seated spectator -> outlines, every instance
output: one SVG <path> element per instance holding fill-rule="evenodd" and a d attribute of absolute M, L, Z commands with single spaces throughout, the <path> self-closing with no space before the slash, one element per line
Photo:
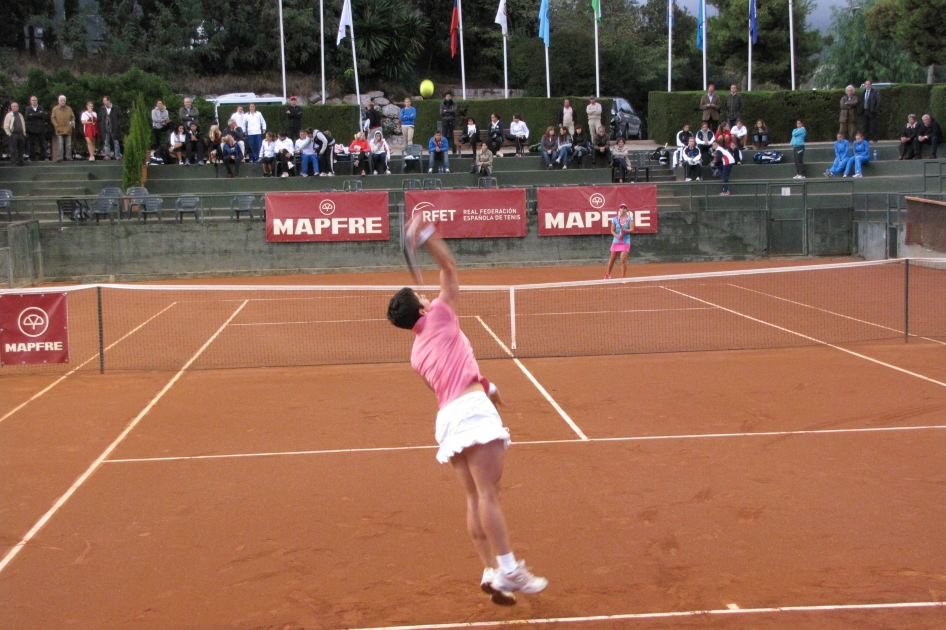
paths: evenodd
<path fill-rule="evenodd" d="M 676 145 L 677 149 L 674 153 L 672 160 L 672 167 L 675 168 L 682 160 L 683 151 L 689 144 L 689 139 L 694 137 L 694 135 L 690 130 L 690 126 L 688 123 L 683 125 L 683 129 L 676 134 Z"/>
<path fill-rule="evenodd" d="M 288 137 L 285 131 L 280 131 L 277 135 L 277 139 L 274 148 L 276 163 L 276 168 L 275 175 L 281 177 L 288 177 L 291 171 L 295 171 L 294 158 L 294 144 L 292 139 Z"/>
<path fill-rule="evenodd" d="M 769 143 L 769 134 L 767 126 L 762 119 L 758 119 L 755 127 L 753 130 L 753 143 L 754 149 L 758 151 L 764 149 Z"/>
<path fill-rule="evenodd" d="M 828 177 L 836 177 L 841 174 L 847 169 L 849 160 L 851 159 L 851 147 L 850 143 L 845 137 L 844 132 L 839 132 L 836 136 L 836 140 L 834 144 L 835 158 L 830 168 L 823 174 Z"/>
<path fill-rule="evenodd" d="M 573 140 L 568 128 L 561 124 L 558 137 L 558 149 L 555 162 L 561 164 L 563 170 L 567 170 L 567 165 L 573 150 Z"/>
<path fill-rule="evenodd" d="M 169 139 L 169 151 L 174 157 L 179 165 L 183 165 L 187 162 L 184 158 L 184 154 L 186 150 L 186 146 L 187 138 L 183 124 L 179 124 L 176 130 L 171 133 Z"/>
<path fill-rule="evenodd" d="M 556 154 L 558 150 L 558 140 L 556 136 L 554 127 L 549 126 L 545 134 L 541 137 L 541 154 L 544 162 L 548 170 L 552 169 Z"/>
<path fill-rule="evenodd" d="M 593 148 L 594 154 L 593 167 L 596 168 L 599 160 L 603 160 L 606 165 L 610 166 L 611 161 L 610 138 L 603 126 L 599 126 L 593 141 Z"/>
<path fill-rule="evenodd" d="M 523 147 L 528 139 L 530 133 L 528 127 L 518 114 L 514 114 L 512 123 L 511 123 L 508 136 L 510 140 L 515 142 L 516 146 L 516 157 L 521 157 L 523 153 Z"/>
<path fill-rule="evenodd" d="M 683 149 L 683 160 L 685 172 L 685 181 L 689 182 L 694 180 L 701 181 L 702 153 L 696 145 L 696 137 L 691 137 L 686 148 Z"/>
<path fill-rule="evenodd" d="M 232 117 L 228 124 L 227 134 L 233 137 L 234 141 L 239 145 L 241 154 L 244 160 L 246 155 L 246 146 L 245 142 L 246 136 L 242 127 L 238 126 L 236 121 Z"/>
<path fill-rule="evenodd" d="M 720 195 L 729 197 L 730 193 L 728 184 L 732 168 L 735 163 L 735 158 L 730 150 L 723 145 L 718 140 L 713 143 L 714 157 L 712 163 L 714 170 L 721 176 L 723 183 L 723 189 Z"/>
<path fill-rule="evenodd" d="M 276 159 L 276 138 L 272 131 L 267 131 L 261 144 L 260 155 L 260 159 L 263 177 L 270 177 L 274 176 L 274 166 Z"/>
<path fill-rule="evenodd" d="M 936 159 L 938 147 L 942 139 L 942 131 L 939 123 L 928 114 L 922 115 L 922 123 L 918 132 L 915 147 L 915 155 L 920 159 L 922 152 L 922 145 L 927 144 L 931 146 L 931 152 L 928 159 Z"/>
<path fill-rule="evenodd" d="M 584 132 L 582 124 L 575 124 L 575 133 L 572 137 L 572 158 L 581 166 L 583 158 L 591 153 L 591 145 L 588 136 Z"/>
<path fill-rule="evenodd" d="M 223 137 L 222 148 L 222 160 L 226 169 L 228 178 L 233 178 L 234 175 L 239 176 L 239 168 L 244 158 L 243 156 L 242 149 L 232 136 L 228 135 Z"/>
<path fill-rule="evenodd" d="M 719 127 L 716 133 L 715 139 L 719 142 L 722 147 L 729 147 L 733 139 L 733 135 L 727 122 L 722 122 Z"/>
<path fill-rule="evenodd" d="M 390 152 L 390 147 L 384 138 L 381 129 L 374 131 L 374 136 L 369 143 L 371 167 L 374 175 L 378 175 L 380 170 L 384 174 L 390 174 L 388 163 Z"/>
<path fill-rule="evenodd" d="M 612 162 L 612 167 L 616 167 L 620 170 L 618 180 L 621 184 L 625 182 L 630 161 L 630 149 L 626 145 L 625 140 L 622 136 L 611 150 Z"/>
<path fill-rule="evenodd" d="M 491 171 L 493 159 L 493 155 L 486 143 L 481 143 L 479 150 L 474 157 L 474 164 L 471 172 L 481 176 L 488 177 L 491 175 Z"/>
<path fill-rule="evenodd" d="M 916 121 L 916 117 L 913 113 L 908 116 L 908 121 L 901 133 L 899 151 L 900 155 L 899 160 L 907 160 L 919 157 L 917 154 L 915 141 L 919 134 L 919 128 Z"/>
<path fill-rule="evenodd" d="M 501 148 L 504 137 L 504 129 L 503 124 L 497 114 L 492 113 L 490 122 L 487 133 L 487 142 L 489 150 L 497 157 L 502 157 Z"/>
<path fill-rule="evenodd" d="M 481 143 L 480 132 L 473 118 L 469 117 L 466 122 L 466 124 L 462 126 L 461 131 L 460 144 L 469 144 L 471 148 L 471 155 L 475 157 L 477 144 Z"/>
<path fill-rule="evenodd" d="M 730 143 L 729 148 L 734 158 L 734 164 L 741 164 L 743 160 L 742 151 L 737 140 L 736 140 L 734 136 Z"/>
<path fill-rule="evenodd" d="M 438 130 L 428 143 L 429 157 L 428 173 L 433 173 L 435 162 L 438 160 L 442 161 L 445 173 L 449 173 L 449 143 L 439 130 Z"/>
<path fill-rule="evenodd" d="M 365 175 L 367 170 L 371 166 L 368 162 L 368 155 L 370 148 L 363 132 L 359 132 L 354 135 L 353 140 L 349 147 L 349 151 L 352 162 L 352 171 L 353 175 Z"/>
<path fill-rule="evenodd" d="M 743 123 L 742 119 L 738 118 L 736 121 L 736 125 L 732 128 L 731 134 L 737 141 L 740 149 L 745 148 L 748 134 L 748 129 Z"/>
<path fill-rule="evenodd" d="M 204 164 L 203 154 L 204 144 L 196 122 L 191 122 L 187 131 L 186 154 L 187 164 Z"/>
<path fill-rule="evenodd" d="M 707 158 L 712 158 L 712 145 L 715 139 L 715 134 L 709 127 L 709 122 L 703 122 L 701 128 L 696 135 L 696 144 L 701 152 L 703 163 L 707 163 Z"/>
<path fill-rule="evenodd" d="M 313 129 L 308 128 L 299 132 L 299 136 L 294 145 L 294 153 L 301 157 L 300 175 L 307 178 L 310 174 L 317 177 L 320 173 L 320 169 L 315 144 Z"/>
<path fill-rule="evenodd" d="M 221 149 L 222 135 L 217 125 L 212 125 L 203 140 L 204 148 L 204 153 L 207 162 L 214 163 L 219 163 L 221 159 Z"/>
<path fill-rule="evenodd" d="M 871 157 L 871 152 L 868 140 L 865 139 L 863 133 L 857 132 L 855 136 L 855 141 L 853 145 L 853 157 L 848 161 L 845 173 L 845 177 L 850 176 L 853 168 L 853 178 L 862 178 L 862 166 L 870 161 Z"/>

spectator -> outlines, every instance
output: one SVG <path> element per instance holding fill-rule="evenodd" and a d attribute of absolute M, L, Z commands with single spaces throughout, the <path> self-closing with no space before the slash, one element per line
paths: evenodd
<path fill-rule="evenodd" d="M 854 171 L 853 178 L 862 178 L 862 166 L 870 161 L 871 157 L 871 153 L 869 143 L 864 137 L 863 133 L 857 131 L 853 148 L 853 156 L 849 161 L 845 172 L 845 176 L 850 176 L 853 168 Z"/>
<path fill-rule="evenodd" d="M 516 157 L 521 157 L 523 152 L 523 144 L 528 140 L 529 134 L 529 130 L 526 124 L 518 114 L 514 114 L 512 123 L 511 123 L 509 131 L 509 139 L 515 142 L 516 146 Z"/>
<path fill-rule="evenodd" d="M 550 126 L 542 137 L 540 142 L 541 144 L 541 152 L 543 160 L 548 170 L 553 169 L 553 161 L 555 161 L 555 155 L 558 149 L 558 142 L 554 128 Z"/>
<path fill-rule="evenodd" d="M 493 155 L 486 143 L 483 143 L 474 157 L 474 163 L 472 173 L 487 177 L 491 176 L 491 171 L 493 159 Z"/>
<path fill-rule="evenodd" d="M 204 165 L 204 151 L 205 144 L 202 140 L 198 125 L 196 121 L 191 121 L 186 132 L 186 151 L 185 156 L 188 164 L 193 164 Z"/>
<path fill-rule="evenodd" d="M 727 147 L 729 146 L 733 138 L 731 131 L 727 122 L 722 122 L 719 127 L 716 133 L 715 138 L 722 146 Z"/>
<path fill-rule="evenodd" d="M 872 88 L 872 82 L 868 79 L 865 83 L 865 90 L 862 99 L 863 130 L 865 134 L 865 138 L 872 142 L 877 142 L 877 126 L 881 103 L 881 97 L 879 91 Z"/>
<path fill-rule="evenodd" d="M 457 122 L 457 107 L 452 98 L 452 93 L 448 91 L 444 96 L 444 100 L 440 106 L 440 113 L 442 125 L 442 134 L 447 140 L 455 155 L 458 155 L 459 151 L 456 145 L 453 133 Z"/>
<path fill-rule="evenodd" d="M 314 145 L 320 138 L 324 138 L 324 142 L 319 150 L 319 163 L 320 171 L 322 176 L 334 176 L 334 166 L 336 142 L 330 130 L 321 131 L 315 130 L 313 137 Z"/>
<path fill-rule="evenodd" d="M 796 122 L 796 128 L 792 132 L 790 143 L 793 149 L 793 153 L 796 170 L 796 174 L 793 179 L 805 179 L 804 168 L 804 156 L 806 133 L 803 121 L 799 119 Z"/>
<path fill-rule="evenodd" d="M 504 129 L 503 124 L 497 114 L 493 113 L 491 116 L 491 121 L 489 125 L 487 139 L 488 149 L 497 157 L 502 157 L 501 149 L 504 138 Z"/>
<path fill-rule="evenodd" d="M 429 158 L 428 173 L 432 173 L 434 167 L 435 161 L 440 160 L 443 162 L 443 167 L 446 173 L 449 173 L 449 144 L 447 140 L 443 135 L 439 129 L 428 142 Z"/>
<path fill-rule="evenodd" d="M 611 161 L 610 139 L 604 127 L 599 125 L 597 129 L 597 133 L 594 138 L 593 145 L 594 154 L 593 167 L 597 167 L 598 160 L 602 158 L 606 165 L 610 165 Z"/>
<path fill-rule="evenodd" d="M 676 146 L 677 148 L 673 156 L 672 167 L 675 168 L 680 161 L 682 161 L 683 150 L 687 147 L 691 138 L 695 138 L 693 134 L 690 130 L 690 125 L 685 123 L 682 130 L 676 134 Z"/>
<path fill-rule="evenodd" d="M 317 177 L 320 173 L 317 154 L 315 146 L 313 129 L 307 129 L 298 133 L 298 138 L 295 142 L 295 153 L 300 155 L 301 162 L 300 175 L 305 178 L 310 174 Z"/>
<path fill-rule="evenodd" d="M 729 196 L 730 192 L 728 184 L 730 178 L 732 166 L 735 164 L 735 158 L 730 150 L 716 141 L 713 146 L 714 154 L 713 164 L 716 170 L 720 175 L 723 182 L 723 189 L 720 196 Z"/>
<path fill-rule="evenodd" d="M 152 147 L 156 149 L 160 148 L 163 144 L 162 140 L 169 130 L 171 123 L 169 114 L 162 100 L 157 100 L 155 108 L 151 111 L 152 128 L 153 140 Z"/>
<path fill-rule="evenodd" d="M 688 146 L 683 149 L 683 160 L 685 172 L 685 181 L 689 182 L 694 180 L 701 181 L 702 153 L 699 147 L 696 146 L 696 137 L 691 137 L 688 142 Z"/>
<path fill-rule="evenodd" d="M 835 154 L 835 158 L 830 168 L 823 174 L 828 177 L 836 177 L 844 172 L 848 166 L 848 162 L 851 158 L 851 143 L 845 137 L 844 132 L 840 131 L 834 144 Z"/>
<path fill-rule="evenodd" d="M 353 174 L 365 175 L 367 167 L 369 169 L 368 158 L 368 154 L 370 150 L 368 143 L 363 132 L 359 132 L 354 135 L 353 140 L 349 147 L 349 151 L 352 162 L 352 170 Z"/>
<path fill-rule="evenodd" d="M 564 125 L 560 127 L 558 138 L 558 149 L 555 162 L 562 164 L 562 170 L 567 170 L 567 165 L 573 149 L 573 139 L 567 128 Z"/>
<path fill-rule="evenodd" d="M 719 122 L 720 98 L 715 93 L 715 87 L 711 83 L 708 87 L 708 93 L 702 96 L 699 107 L 702 111 L 702 120 L 708 123 L 710 129 L 715 132 Z"/>
<path fill-rule="evenodd" d="M 744 106 L 743 97 L 739 92 L 736 84 L 731 84 L 731 94 L 726 96 L 726 103 L 727 117 L 730 128 L 734 128 L 738 120 L 741 118 Z"/>
<path fill-rule="evenodd" d="M 199 113 L 197 108 L 192 105 L 193 102 L 191 98 L 185 97 L 183 100 L 183 106 L 178 110 L 180 122 L 184 125 L 186 130 L 189 130 L 192 122 L 197 123 L 199 129 Z"/>
<path fill-rule="evenodd" d="M 274 167 L 276 159 L 276 138 L 272 132 L 267 131 L 261 145 L 260 158 L 262 173 L 262 177 L 270 177 L 274 176 Z"/>
<path fill-rule="evenodd" d="M 404 102 L 404 106 L 399 113 L 399 119 L 401 123 L 402 134 L 405 139 L 405 145 L 413 143 L 413 139 L 417 110 L 412 105 L 410 98 L 405 98 Z"/>
<path fill-rule="evenodd" d="M 481 143 L 480 132 L 473 118 L 469 117 L 466 121 L 466 124 L 462 131 L 460 142 L 470 144 L 471 148 L 471 157 L 475 156 L 477 144 Z"/>
<path fill-rule="evenodd" d="M 380 170 L 384 174 L 391 174 L 389 168 L 388 162 L 390 154 L 390 147 L 384 138 L 380 129 L 375 131 L 373 138 L 369 141 L 371 166 L 374 175 L 378 175 Z"/>
<path fill-rule="evenodd" d="M 709 127 L 708 122 L 703 122 L 700 129 L 696 135 L 696 146 L 700 149 L 703 163 L 707 162 L 707 157 L 712 158 L 712 144 L 715 139 L 715 134 Z"/>
<path fill-rule="evenodd" d="M 99 125 L 100 135 L 103 140 L 103 156 L 106 161 L 114 157 L 117 161 L 122 159 L 121 143 L 122 137 L 121 125 L 122 123 L 122 112 L 120 108 L 112 103 L 109 96 L 105 96 L 101 99 L 103 104 L 99 111 Z"/>
<path fill-rule="evenodd" d="M 559 113 L 558 124 L 565 127 L 568 131 L 569 135 L 574 135 L 575 131 L 575 123 L 576 119 L 574 111 L 570 104 L 570 99 L 564 99 L 563 105 Z"/>
<path fill-rule="evenodd" d="M 619 170 L 618 182 L 624 183 L 626 178 L 628 169 L 630 156 L 629 149 L 626 145 L 624 137 L 620 137 L 617 141 L 616 145 L 611 149 L 612 163 L 612 167 L 617 167 Z"/>
<path fill-rule="evenodd" d="M 58 97 L 58 104 L 53 109 L 51 115 L 51 122 L 53 126 L 57 144 L 58 156 L 57 161 L 72 160 L 72 136 L 74 132 L 76 119 L 72 109 L 67 104 L 66 98 L 63 94 Z"/>
<path fill-rule="evenodd" d="M 10 160 L 18 166 L 24 166 L 24 155 L 27 149 L 26 144 L 26 133 L 27 125 L 25 117 L 20 113 L 18 103 L 12 102 L 10 106 L 10 110 L 6 115 L 4 119 L 3 126 L 4 131 L 10 139 Z"/>
<path fill-rule="evenodd" d="M 929 114 L 922 115 L 922 123 L 918 132 L 915 150 L 916 156 L 920 159 L 923 144 L 929 144 L 932 149 L 928 159 L 937 159 L 937 154 L 938 146 L 942 139 L 942 131 L 939 123 L 932 118 Z"/>
<path fill-rule="evenodd" d="M 741 149 L 737 140 L 733 137 L 734 138 L 730 141 L 729 148 L 730 152 L 733 156 L 734 160 L 734 165 L 742 163 L 742 154 Z"/>
<path fill-rule="evenodd" d="M 591 153 L 591 147 L 589 139 L 585 133 L 581 124 L 575 124 L 575 133 L 572 137 L 572 145 L 573 159 L 581 167 L 583 158 Z"/>
<path fill-rule="evenodd" d="M 222 159 L 226 169 L 228 178 L 233 178 L 234 174 L 239 177 L 239 172 L 240 164 L 243 160 L 243 155 L 241 147 L 233 137 L 229 135 L 223 138 L 222 149 Z M 236 121 L 232 121 L 234 125 Z"/>
<path fill-rule="evenodd" d="M 591 96 L 589 99 L 589 104 L 586 108 L 586 113 L 588 118 L 589 132 L 592 137 L 597 137 L 598 133 L 597 131 L 601 126 L 602 108 L 601 104 L 597 102 L 595 96 Z"/>
<path fill-rule="evenodd" d="M 767 126 L 762 119 L 758 119 L 753 132 L 753 145 L 756 150 L 762 150 L 769 144 L 769 134 Z"/>
<path fill-rule="evenodd" d="M 369 100 L 366 105 L 367 109 L 365 115 L 365 122 L 369 136 L 373 138 L 375 130 L 380 130 L 382 126 L 382 117 L 380 111 L 376 108 L 374 102 Z"/>
<path fill-rule="evenodd" d="M 25 115 L 29 157 L 32 162 L 37 146 L 40 160 L 52 159 L 47 153 L 47 146 L 45 134 L 45 125 L 47 118 L 47 114 L 40 104 L 36 96 L 30 96 L 30 104 L 26 109 Z"/>
<path fill-rule="evenodd" d="M 206 153 L 208 160 L 215 164 L 222 162 L 222 135 L 218 125 L 212 125 L 209 130 L 206 139 Z"/>
<path fill-rule="evenodd" d="M 296 96 L 290 96 L 288 105 L 285 112 L 286 116 L 286 124 L 285 128 L 287 133 L 287 138 L 298 138 L 299 134 L 302 130 L 301 126 L 303 113 L 302 107 L 297 104 L 298 100 Z"/>
<path fill-rule="evenodd" d="M 840 106 L 840 113 L 839 120 L 840 124 L 839 133 L 843 134 L 846 138 L 853 139 L 857 129 L 856 111 L 860 101 L 859 97 L 855 93 L 855 89 L 853 85 L 849 85 L 845 90 L 845 95 L 841 97 Z"/>
<path fill-rule="evenodd" d="M 184 153 L 186 150 L 187 137 L 184 126 L 183 124 L 179 124 L 176 129 L 176 130 L 171 133 L 169 139 L 169 151 L 174 157 L 179 165 L 184 165 L 186 161 L 184 158 Z"/>
<path fill-rule="evenodd" d="M 294 171 L 294 148 L 293 139 L 288 137 L 284 130 L 277 133 L 277 140 L 274 149 L 276 161 L 276 175 L 282 177 L 289 177 L 290 171 Z"/>
<path fill-rule="evenodd" d="M 239 145 L 241 159 L 245 159 L 246 143 L 245 145 L 246 136 L 243 129 L 237 125 L 237 121 L 231 117 L 229 124 L 228 134 L 233 137 L 234 141 Z"/>
<path fill-rule="evenodd" d="M 900 155 L 898 160 L 909 160 L 918 157 L 917 149 L 919 148 L 916 142 L 919 132 L 919 127 L 916 121 L 916 116 L 913 114 L 909 114 L 907 123 L 901 133 L 899 151 Z"/>
<path fill-rule="evenodd" d="M 82 126 L 83 134 L 86 144 L 89 161 L 95 161 L 96 141 L 98 134 L 98 117 L 94 110 L 94 102 L 88 101 L 85 109 L 80 116 L 80 123 Z"/>
<path fill-rule="evenodd" d="M 236 110 L 233 112 L 228 120 L 228 127 L 230 122 L 236 122 L 236 126 L 244 130 L 246 129 L 245 121 L 246 115 L 242 106 L 237 106 Z"/>
<path fill-rule="evenodd" d="M 748 130 L 741 118 L 737 118 L 735 127 L 732 127 L 731 134 L 737 142 L 740 149 L 745 148 L 748 134 Z"/>
<path fill-rule="evenodd" d="M 267 129 L 267 125 L 265 120 L 261 113 L 257 111 L 254 103 L 250 103 L 248 112 L 245 117 L 245 123 L 244 130 L 246 134 L 246 142 L 249 161 L 254 162 L 258 162 L 262 139 L 262 135 Z"/>

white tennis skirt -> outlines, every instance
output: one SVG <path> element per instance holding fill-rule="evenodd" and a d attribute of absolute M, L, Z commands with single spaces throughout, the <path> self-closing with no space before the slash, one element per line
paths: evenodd
<path fill-rule="evenodd" d="M 436 423 L 436 439 L 440 447 L 437 454 L 437 460 L 442 463 L 448 463 L 454 455 L 473 445 L 486 444 L 495 440 L 502 440 L 506 449 L 511 443 L 510 432 L 502 425 L 502 421 L 495 407 L 484 392 L 474 392 L 462 396 L 452 401 L 438 412 Z"/>

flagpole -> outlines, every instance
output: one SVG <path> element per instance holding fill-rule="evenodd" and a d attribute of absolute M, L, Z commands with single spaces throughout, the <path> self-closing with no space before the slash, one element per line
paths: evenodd
<path fill-rule="evenodd" d="M 550 79 L 549 60 L 548 45 L 545 48 L 545 63 L 546 67 L 547 87 L 547 98 L 551 98 L 550 89 Z"/>
<path fill-rule="evenodd" d="M 358 76 L 356 51 L 355 38 L 353 25 L 353 11 L 349 10 L 352 14 L 350 17 L 351 21 L 349 25 L 351 33 L 351 42 L 353 58 L 354 79 L 355 79 L 356 98 L 358 107 L 359 120 L 358 127 L 358 131 L 362 132 L 362 115 L 360 95 L 359 77 Z"/>
<path fill-rule="evenodd" d="M 285 45 L 283 21 L 282 8 L 282 0 L 278 0 L 278 7 L 280 31 L 280 50 L 281 54 L 282 76 L 283 99 L 283 103 L 287 103 L 287 88 L 285 62 Z"/>
<path fill-rule="evenodd" d="M 752 91 L 752 43 L 751 30 L 750 32 L 748 48 L 748 91 Z"/>
<path fill-rule="evenodd" d="M 326 89 L 325 84 L 326 80 L 325 75 L 325 60 L 324 25 L 324 0 L 320 0 L 320 40 L 321 62 L 321 103 L 324 105 L 326 101 Z"/>
<path fill-rule="evenodd" d="M 598 27 L 599 15 L 601 10 L 600 5 L 600 0 L 599 1 L 598 9 L 593 18 L 594 20 L 595 59 L 596 85 L 596 96 L 600 99 L 600 76 L 599 53 L 599 36 Z"/>
<path fill-rule="evenodd" d="M 703 40 L 702 53 L 703 75 L 703 91 L 707 90 L 707 58 L 708 38 L 706 4 L 705 0 L 701 0 L 702 16 L 702 30 Z"/>
<path fill-rule="evenodd" d="M 507 47 L 507 36 L 505 33 L 503 36 L 503 46 L 504 68 L 504 98 L 509 99 L 508 76 L 508 70 Z"/>
<path fill-rule="evenodd" d="M 672 92 L 672 84 L 671 80 L 672 72 L 672 40 L 673 6 L 673 0 L 668 0 L 668 15 L 667 19 L 668 33 L 668 61 L 667 84 L 667 91 Z"/>
<path fill-rule="evenodd" d="M 789 0 L 789 14 L 790 36 L 790 48 L 791 70 L 791 88 L 794 92 L 796 88 L 795 79 L 795 63 L 794 40 L 793 17 L 793 0 Z"/>
<path fill-rule="evenodd" d="M 462 0 L 457 0 L 458 12 L 458 25 L 460 49 L 461 61 L 461 76 L 462 96 L 463 100 L 466 100 L 465 64 L 464 55 L 463 27 L 462 8 Z"/>

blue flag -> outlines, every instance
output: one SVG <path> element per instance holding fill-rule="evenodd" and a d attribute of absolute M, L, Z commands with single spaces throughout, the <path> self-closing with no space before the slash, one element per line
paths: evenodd
<path fill-rule="evenodd" d="M 545 47 L 548 48 L 550 44 L 550 25 L 549 4 L 548 0 L 542 0 L 539 12 L 539 18 L 540 22 L 539 29 L 539 36 L 544 42 Z"/>
<path fill-rule="evenodd" d="M 704 1 L 700 0 L 698 18 L 698 27 L 696 37 L 696 45 L 699 50 L 704 50 L 704 27 L 705 23 L 704 14 Z"/>
<path fill-rule="evenodd" d="M 752 44 L 757 44 L 758 37 L 757 26 L 756 0 L 750 0 L 750 7 L 749 28 L 750 36 Z"/>
<path fill-rule="evenodd" d="M 674 19 L 673 15 L 674 7 L 674 0 L 668 0 L 667 23 L 667 27 L 674 27 Z"/>

